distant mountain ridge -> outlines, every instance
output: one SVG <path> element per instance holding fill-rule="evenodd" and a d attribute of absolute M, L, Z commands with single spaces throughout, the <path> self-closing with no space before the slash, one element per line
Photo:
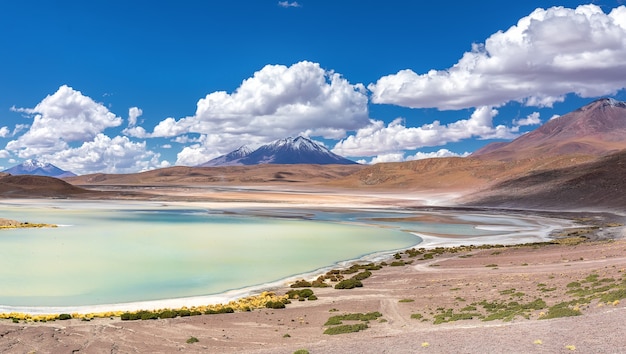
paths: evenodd
<path fill-rule="evenodd" d="M 15 176 L 24 175 L 28 175 L 43 176 L 59 178 L 72 177 L 77 176 L 72 172 L 63 170 L 52 164 L 36 160 L 37 159 L 29 159 L 18 165 L 12 167 L 1 172 L 10 174 Z"/>
<path fill-rule="evenodd" d="M 516 160 L 526 158 L 535 158 L 541 156 L 551 156 L 573 154 L 601 156 L 619 151 L 626 148 L 626 103 L 610 98 L 601 98 L 576 110 L 554 119 L 550 120 L 535 130 L 525 134 L 508 143 L 499 142 L 490 144 L 475 152 L 470 156 L 482 159 L 505 160 Z"/>
<path fill-rule="evenodd" d="M 335 164 L 340 164 L 345 165 L 358 163 L 333 153 L 325 147 L 301 136 L 293 138 L 291 137 L 274 141 L 264 145 L 253 151 L 244 146 L 225 155 L 220 156 L 198 166 L 199 167 L 227 166 L 270 164 L 318 164 L 322 165 Z"/>

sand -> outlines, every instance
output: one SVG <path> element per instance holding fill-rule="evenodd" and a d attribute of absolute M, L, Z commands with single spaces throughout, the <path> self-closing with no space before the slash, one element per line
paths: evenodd
<path fill-rule="evenodd" d="M 610 230 L 599 230 L 599 234 L 619 238 L 614 241 L 597 241 L 574 245 L 551 245 L 539 247 L 511 247 L 442 254 L 433 259 L 421 260 L 403 255 L 404 260 L 413 260 L 413 264 L 396 267 L 385 267 L 363 281 L 364 287 L 348 290 L 314 289 L 317 301 L 295 301 L 284 309 L 263 309 L 250 312 L 142 321 L 123 321 L 119 318 L 97 319 L 87 322 L 76 319 L 43 323 L 14 323 L 0 320 L 0 353 L 169 353 L 173 352 L 266 353 L 292 353 L 301 347 L 312 353 L 415 353 L 420 352 L 447 353 L 518 353 L 541 352 L 549 353 L 570 352 L 618 353 L 626 351 L 626 327 L 622 326 L 626 308 L 626 301 L 604 304 L 594 300 L 590 305 L 580 305 L 581 316 L 540 320 L 542 310 L 531 310 L 528 319 L 517 317 L 508 323 L 500 320 L 485 322 L 477 318 L 440 324 L 432 324 L 438 308 L 458 310 L 468 304 L 495 300 L 528 302 L 540 297 L 550 306 L 569 299 L 567 284 L 585 279 L 591 274 L 618 282 L 624 279 L 626 266 L 626 243 L 623 228 L 615 227 Z M 379 311 L 383 320 L 370 321 L 368 329 L 360 332 L 330 336 L 323 334 L 328 317 L 338 314 Z M 364 195 L 359 201 L 371 205 L 413 205 L 412 201 L 393 203 L 397 196 L 371 199 Z M 325 197 L 312 205 L 360 204 L 342 195 L 339 199 Z M 268 198 L 283 204 L 287 196 L 270 193 Z M 307 193 L 290 202 L 305 204 Z M 411 314 L 421 313 L 426 320 L 412 319 Z M 191 336 L 199 340 L 195 343 L 186 343 Z M 288 288 L 274 289 L 280 295 Z"/>

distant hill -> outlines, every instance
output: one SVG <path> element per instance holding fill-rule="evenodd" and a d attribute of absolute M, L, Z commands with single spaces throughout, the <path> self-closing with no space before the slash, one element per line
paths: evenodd
<path fill-rule="evenodd" d="M 323 146 L 314 142 L 307 138 L 299 136 L 299 137 L 282 139 L 263 145 L 254 151 L 250 151 L 245 146 L 227 154 L 214 159 L 200 165 L 198 167 L 221 166 L 253 165 L 266 164 L 316 164 L 320 165 L 339 164 L 347 165 L 358 163 L 342 157 L 333 153 Z"/>
<path fill-rule="evenodd" d="M 29 159 L 18 165 L 12 167 L 3 171 L 1 171 L 15 176 L 20 175 L 26 175 L 45 176 L 59 178 L 72 177 L 77 175 L 71 172 L 63 170 L 49 163 L 42 162 L 34 159 Z"/>
<path fill-rule="evenodd" d="M 510 208 L 569 209 L 604 208 L 622 210 L 626 209 L 626 150 L 621 151 L 589 162 L 561 168 L 547 169 L 537 171 L 505 180 L 479 192 L 465 198 L 465 204 L 477 206 L 503 207 Z"/>
<path fill-rule="evenodd" d="M 64 198 L 81 195 L 89 193 L 93 193 L 82 188 L 74 186 L 57 178 L 45 176 L 25 175 L 0 175 L 0 197 L 11 198 Z"/>
<path fill-rule="evenodd" d="M 470 156 L 482 159 L 501 160 L 518 160 L 526 158 L 538 158 L 549 156 L 578 154 L 585 155 L 601 156 L 619 151 L 626 148 L 626 103 L 609 98 L 602 98 L 574 111 L 554 119 L 550 120 L 537 129 L 521 136 L 509 143 L 492 143 L 476 151 Z"/>

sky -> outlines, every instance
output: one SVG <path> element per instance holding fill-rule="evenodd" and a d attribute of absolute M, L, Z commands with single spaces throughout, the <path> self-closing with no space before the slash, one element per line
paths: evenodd
<path fill-rule="evenodd" d="M 623 0 L 581 1 L 501 1 L 449 2 L 390 0 L 309 0 L 287 1 L 255 0 L 224 1 L 72 0 L 42 1 L 0 1 L 0 170 L 30 159 L 42 160 L 78 174 L 101 173 L 130 173 L 178 165 L 195 166 L 245 145 L 254 148 L 277 139 L 303 135 L 352 160 L 366 164 L 448 156 L 465 156 L 493 141 L 509 141 L 555 118 L 604 96 L 626 101 L 626 6 Z"/>

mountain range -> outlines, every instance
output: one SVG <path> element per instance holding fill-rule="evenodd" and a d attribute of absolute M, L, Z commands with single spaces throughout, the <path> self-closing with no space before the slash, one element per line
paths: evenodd
<path fill-rule="evenodd" d="M 72 172 L 63 170 L 52 164 L 36 160 L 37 159 L 29 159 L 18 165 L 12 167 L 1 172 L 10 174 L 15 176 L 22 175 L 26 175 L 45 176 L 59 178 L 72 177 L 77 175 Z"/>
<path fill-rule="evenodd" d="M 285 139 L 280 139 L 264 145 L 253 151 L 244 146 L 227 154 L 218 157 L 200 165 L 198 167 L 232 166 L 247 165 L 272 164 L 310 164 L 327 165 L 334 164 L 345 165 L 356 164 L 356 162 L 342 157 L 333 153 L 323 146 L 314 142 L 306 137 L 299 136 L 294 138 L 290 137 Z"/>
<path fill-rule="evenodd" d="M 626 103 L 608 99 L 600 99 L 558 118 L 552 119 L 534 131 L 525 134 L 510 142 L 491 144 L 467 157 L 434 158 L 414 161 L 361 165 L 342 158 L 328 160 L 334 155 L 325 148 L 303 137 L 283 139 L 263 146 L 253 151 L 244 147 L 203 164 L 212 168 L 178 166 L 131 174 L 97 174 L 63 178 L 74 186 L 83 186 L 91 192 L 98 191 L 106 192 L 109 198 L 168 198 L 168 193 L 160 194 L 159 190 L 173 190 L 184 194 L 181 186 L 188 188 L 184 198 L 202 200 L 216 197 L 213 193 L 196 192 L 211 187 L 228 190 L 233 187 L 255 190 L 290 188 L 288 190 L 326 190 L 390 195 L 396 193 L 419 199 L 425 196 L 432 196 L 432 203 L 487 207 L 550 209 L 624 210 L 626 206 L 626 169 Z M 21 188 L 22 195 L 41 196 L 28 188 L 52 183 L 42 177 L 31 176 L 0 190 L 0 196 L 15 196 L 14 188 Z M 307 157 L 307 163 L 294 163 L 293 156 Z M 59 185 L 66 195 L 79 193 Z M 244 196 L 237 194 L 234 198 L 256 198 L 256 195 Z M 0 187 L 7 177 L 0 174 Z M 220 193 L 219 198 L 225 198 L 228 194 Z"/>

